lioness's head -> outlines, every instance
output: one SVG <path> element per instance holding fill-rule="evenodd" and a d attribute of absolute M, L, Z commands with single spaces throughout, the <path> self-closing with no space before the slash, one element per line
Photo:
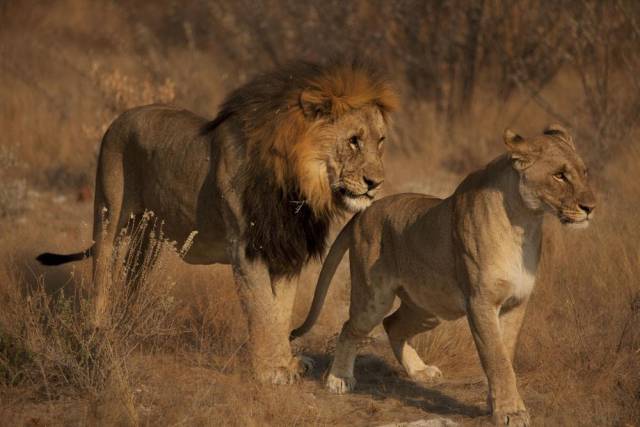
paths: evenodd
<path fill-rule="evenodd" d="M 545 129 L 543 135 L 532 138 L 525 138 L 508 129 L 504 134 L 504 141 L 509 151 L 513 167 L 518 172 L 520 181 L 519 186 L 520 193 L 527 207 L 534 210 L 545 210 L 557 216 L 563 224 L 579 228 L 587 227 L 592 216 L 596 203 L 593 191 L 589 183 L 587 169 L 582 159 L 577 153 L 571 135 L 561 125 L 551 125 Z"/>

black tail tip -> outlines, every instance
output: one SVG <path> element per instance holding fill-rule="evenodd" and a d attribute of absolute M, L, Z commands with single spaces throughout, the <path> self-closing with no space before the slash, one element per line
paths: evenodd
<path fill-rule="evenodd" d="M 35 259 L 43 265 L 48 266 L 54 266 L 70 262 L 77 261 L 81 261 L 87 258 L 92 256 L 93 250 L 93 246 L 85 251 L 71 254 L 65 254 L 43 253 L 37 256 Z"/>
<path fill-rule="evenodd" d="M 67 256 L 57 254 L 49 253 L 42 253 L 35 258 L 41 264 L 47 266 L 53 266 L 62 264 L 69 261 Z"/>

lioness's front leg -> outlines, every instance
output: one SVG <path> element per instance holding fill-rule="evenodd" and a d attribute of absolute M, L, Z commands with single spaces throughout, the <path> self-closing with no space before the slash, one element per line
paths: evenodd
<path fill-rule="evenodd" d="M 500 323 L 503 342 L 506 348 L 511 363 L 513 363 L 519 334 L 526 311 L 528 300 L 528 298 L 504 313 L 501 313 L 500 318 Z"/>
<path fill-rule="evenodd" d="M 244 310 L 247 316 L 249 331 L 249 347 L 253 370 L 258 380 L 265 383 L 282 384 L 289 384 L 298 379 L 303 367 L 299 360 L 292 356 L 289 338 L 291 315 L 296 289 L 296 281 L 282 279 L 272 283 L 267 267 L 260 260 L 250 261 L 241 255 L 236 258 L 233 268 L 239 295 Z"/>
<path fill-rule="evenodd" d="M 479 294 L 468 299 L 467 316 L 474 339 L 489 385 L 489 403 L 493 416 L 494 421 L 497 425 L 524 426 L 529 425 L 529 415 L 517 390 L 515 373 L 512 366 L 509 353 L 504 343 L 501 335 L 499 319 L 499 307 L 492 301 Z"/>

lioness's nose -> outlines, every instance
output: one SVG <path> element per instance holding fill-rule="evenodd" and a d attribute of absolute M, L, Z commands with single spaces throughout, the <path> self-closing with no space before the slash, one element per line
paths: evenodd
<path fill-rule="evenodd" d="M 588 203 L 581 202 L 583 203 L 579 203 L 579 208 L 587 214 L 587 215 L 591 213 L 595 208 L 595 203 L 591 202 L 586 202 Z"/>
<path fill-rule="evenodd" d="M 368 190 L 372 190 L 378 187 L 383 183 L 384 179 L 377 179 L 364 176 L 363 179 L 365 183 L 367 186 Z"/>

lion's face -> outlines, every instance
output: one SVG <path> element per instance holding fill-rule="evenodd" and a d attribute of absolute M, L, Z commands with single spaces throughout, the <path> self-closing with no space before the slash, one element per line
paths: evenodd
<path fill-rule="evenodd" d="M 387 135 L 387 126 L 379 109 L 374 106 L 369 106 L 359 110 L 355 110 L 324 126 L 321 132 L 321 138 L 329 144 L 326 168 L 330 187 L 335 204 L 341 208 L 354 213 L 365 209 L 370 205 L 384 180 L 384 172 L 382 156 Z"/>
<path fill-rule="evenodd" d="M 525 203 L 530 209 L 547 211 L 558 217 L 562 224 L 578 228 L 587 227 L 596 205 L 595 196 L 588 179 L 587 169 L 583 161 L 576 151 L 571 137 L 567 131 L 557 124 L 547 128 L 542 136 L 530 139 L 525 139 L 510 131 L 505 131 L 505 142 L 510 151 L 514 167 L 518 171 L 520 178 L 520 192 Z"/>
<path fill-rule="evenodd" d="M 394 91 L 378 72 L 370 68 L 354 63 L 346 66 L 338 66 L 304 81 L 300 92 L 292 94 L 286 113 L 273 116 L 278 123 L 271 145 L 264 144 L 269 150 L 267 160 L 273 152 L 284 155 L 276 163 L 275 171 L 287 171 L 276 176 L 281 183 L 285 183 L 287 177 L 295 183 L 300 195 L 318 218 L 341 211 L 359 212 L 369 206 L 384 179 L 382 154 L 387 136 L 387 125 L 390 113 L 396 108 L 397 99 Z"/>

